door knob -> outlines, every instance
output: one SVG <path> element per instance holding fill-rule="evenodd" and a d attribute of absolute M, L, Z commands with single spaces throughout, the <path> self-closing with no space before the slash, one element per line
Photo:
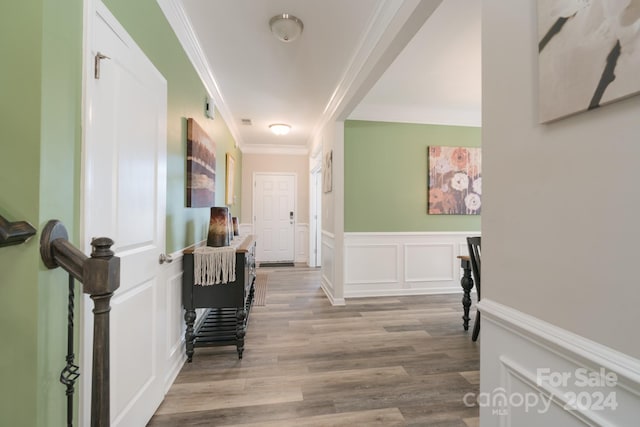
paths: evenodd
<path fill-rule="evenodd" d="M 159 264 L 170 263 L 174 260 L 173 259 L 170 255 L 167 255 L 163 253 L 161 253 L 159 257 Z"/>

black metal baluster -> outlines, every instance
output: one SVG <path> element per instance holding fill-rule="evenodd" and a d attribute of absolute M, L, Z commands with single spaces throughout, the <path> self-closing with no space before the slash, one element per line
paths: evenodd
<path fill-rule="evenodd" d="M 69 283 L 68 287 L 69 291 L 68 300 L 68 331 L 66 365 L 60 375 L 60 382 L 66 386 L 67 404 L 67 427 L 73 427 L 73 404 L 74 386 L 77 379 L 80 375 L 79 371 L 79 367 L 74 364 L 74 287 L 75 285 L 73 276 L 69 275 Z"/>

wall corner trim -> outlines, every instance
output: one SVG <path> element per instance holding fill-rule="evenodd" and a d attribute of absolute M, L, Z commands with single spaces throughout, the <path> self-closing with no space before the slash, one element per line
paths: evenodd
<path fill-rule="evenodd" d="M 573 359 L 584 364 L 596 364 L 610 371 L 616 372 L 620 376 L 633 383 L 640 385 L 640 360 L 571 332 L 505 305 L 499 303 L 490 299 L 485 298 L 479 302 L 478 307 L 482 314 L 483 321 L 486 320 L 506 329 L 530 341 L 538 343 L 542 342 L 548 349 L 557 354 L 570 354 Z"/>

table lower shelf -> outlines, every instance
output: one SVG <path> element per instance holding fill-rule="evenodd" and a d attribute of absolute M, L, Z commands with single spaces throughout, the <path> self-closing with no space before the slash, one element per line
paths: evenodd
<path fill-rule="evenodd" d="M 185 310 L 186 330 L 185 335 L 187 362 L 191 362 L 194 354 L 194 348 L 199 347 L 225 346 L 232 345 L 236 346 L 239 359 L 242 359 L 244 348 L 244 342 L 250 310 L 253 302 L 254 290 L 252 285 L 244 308 L 231 307 L 219 308 L 208 308 L 204 314 L 204 318 L 195 329 L 194 326 L 196 316 L 194 308 Z"/>

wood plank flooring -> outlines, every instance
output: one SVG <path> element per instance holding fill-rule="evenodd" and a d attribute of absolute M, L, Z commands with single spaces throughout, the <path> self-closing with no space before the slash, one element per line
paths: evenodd
<path fill-rule="evenodd" d="M 192 363 L 185 365 L 148 426 L 257 426 L 266 427 L 309 426 L 316 427 L 339 426 L 478 426 L 478 407 L 465 407 L 462 396 L 479 390 L 479 344 L 471 341 L 471 331 L 465 332 L 462 327 L 461 294 L 449 295 L 369 298 L 351 299 L 342 307 L 332 307 L 320 288 L 320 270 L 297 268 L 263 268 L 259 271 L 269 273 L 266 305 L 253 307 L 250 317 L 243 360 L 238 359 L 235 347 L 196 348 Z"/>

